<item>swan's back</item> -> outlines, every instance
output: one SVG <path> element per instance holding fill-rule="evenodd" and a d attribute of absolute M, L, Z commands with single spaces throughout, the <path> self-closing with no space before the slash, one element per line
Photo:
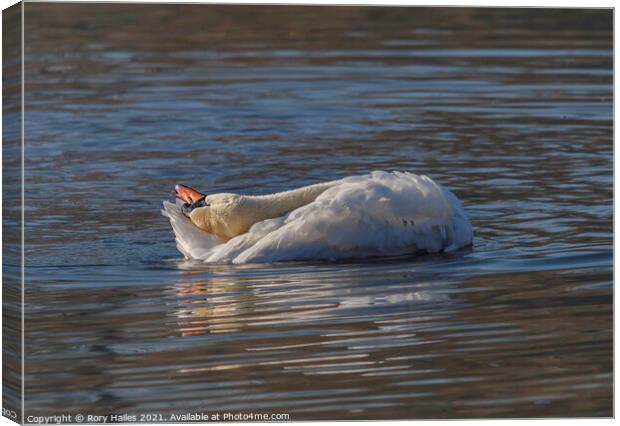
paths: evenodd
<path fill-rule="evenodd" d="M 314 201 L 293 211 L 282 217 L 256 223 L 247 233 L 220 244 L 195 237 L 201 232 L 168 202 L 165 214 L 171 218 L 180 250 L 188 257 L 213 262 L 227 262 L 240 263 L 294 260 L 354 258 L 374 256 L 399 255 L 423 251 L 428 252 L 451 251 L 471 244 L 473 234 L 471 226 L 457 198 L 430 178 L 409 173 L 393 172 L 374 172 L 369 175 L 350 177 L 344 179 L 318 196 Z M 192 229 L 185 225 L 193 227 L 196 233 L 189 235 Z M 180 225 L 184 219 L 187 223 Z"/>

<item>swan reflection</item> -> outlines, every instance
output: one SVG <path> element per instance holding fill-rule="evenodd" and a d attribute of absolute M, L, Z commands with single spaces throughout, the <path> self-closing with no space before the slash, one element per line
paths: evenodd
<path fill-rule="evenodd" d="M 197 265 L 191 262 L 181 262 L 180 267 L 184 278 L 174 286 L 178 306 L 174 313 L 182 336 L 195 336 L 216 333 L 230 333 L 270 327 L 279 329 L 285 327 L 310 327 L 328 321 L 332 323 L 337 320 L 344 326 L 336 329 L 326 329 L 318 335 L 319 339 L 314 345 L 333 345 L 350 335 L 355 340 L 365 335 L 377 337 L 384 332 L 399 332 L 398 338 L 415 336 L 407 332 L 407 323 L 401 324 L 382 319 L 382 315 L 374 314 L 375 321 L 367 321 L 366 314 L 370 311 L 376 312 L 382 310 L 393 320 L 393 309 L 402 310 L 406 318 L 425 323 L 436 315 L 434 307 L 454 303 L 446 292 L 438 291 L 427 281 L 404 285 L 397 283 L 371 287 L 359 285 L 360 281 L 367 280 L 362 271 L 353 270 L 347 274 L 331 274 L 328 270 L 322 273 L 300 274 L 289 268 L 282 273 L 276 269 L 267 269 L 262 277 L 257 277 L 254 272 L 244 275 L 244 271 L 251 266 L 215 265 Z"/>
<path fill-rule="evenodd" d="M 242 278 L 232 279 L 227 274 L 231 272 L 231 267 L 224 265 L 209 266 L 210 277 L 193 279 L 194 275 L 200 277 L 204 275 L 204 271 L 184 271 L 185 280 L 174 285 L 178 301 L 178 307 L 174 313 L 178 320 L 179 328 L 182 336 L 193 336 L 211 333 L 224 333 L 237 331 L 245 327 L 244 315 L 252 311 L 252 304 L 255 297 L 252 287 L 244 283 Z M 182 262 L 181 267 L 191 267 L 190 262 Z M 222 274 L 221 278 L 216 274 Z"/>

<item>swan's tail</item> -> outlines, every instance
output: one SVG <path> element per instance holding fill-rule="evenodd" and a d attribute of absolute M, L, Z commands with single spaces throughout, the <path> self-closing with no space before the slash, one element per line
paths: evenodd
<path fill-rule="evenodd" d="M 188 259 L 195 260 L 204 259 L 208 256 L 208 252 L 215 246 L 222 243 L 218 238 L 197 228 L 182 212 L 180 205 L 164 201 L 163 206 L 162 214 L 169 218 L 172 227 L 174 231 L 178 250 Z"/>

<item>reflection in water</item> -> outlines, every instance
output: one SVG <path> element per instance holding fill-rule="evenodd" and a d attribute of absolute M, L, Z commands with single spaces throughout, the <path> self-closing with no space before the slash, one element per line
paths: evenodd
<path fill-rule="evenodd" d="M 573 10 L 453 8 L 283 7 L 26 3 L 26 13 L 26 364 L 26 411 L 32 415 L 211 411 L 289 412 L 292 419 L 364 419 L 612 416 L 612 111 L 612 15 L 610 10 Z M 473 248 L 452 254 L 332 263 L 316 262 L 251 265 L 204 265 L 180 261 L 167 220 L 159 214 L 160 202 L 178 181 L 214 192 L 267 193 L 376 170 L 396 170 L 427 174 L 456 192 L 476 230 Z"/>
<path fill-rule="evenodd" d="M 361 265 L 339 272 L 335 281 L 334 271 L 310 273 L 292 273 L 283 277 L 270 275 L 259 281 L 229 277 L 237 270 L 232 267 L 207 265 L 200 267 L 201 272 L 190 272 L 185 280 L 175 285 L 179 309 L 173 314 L 177 317 L 181 336 L 188 337 L 225 333 L 250 336 L 250 343 L 240 348 L 237 357 L 207 357 L 191 367 L 184 366 L 178 371 L 183 374 L 203 375 L 209 372 L 240 369 L 246 372 L 260 368 L 296 377 L 352 375 L 362 377 L 440 373 L 443 369 L 431 368 L 415 369 L 408 357 L 387 357 L 385 351 L 434 343 L 412 332 L 411 322 L 428 324 L 450 312 L 449 306 L 460 304 L 445 293 L 433 290 L 430 282 L 385 285 L 373 291 L 355 291 Z M 393 310 L 402 310 L 406 307 L 406 311 L 417 310 L 416 315 L 407 315 L 407 324 L 403 324 L 387 313 Z M 298 338 L 290 339 L 289 332 L 304 330 Z M 386 314 L 365 317 L 364 312 L 379 311 Z M 219 346 L 230 340 L 220 337 L 217 341 Z M 210 275 L 210 279 L 201 279 L 205 271 Z M 338 323 L 337 327 L 328 326 L 330 322 Z M 180 267 L 192 267 L 187 262 Z M 440 309 L 442 313 L 438 316 L 435 309 Z"/>
<path fill-rule="evenodd" d="M 179 326 L 182 336 L 191 336 L 212 333 L 223 333 L 250 330 L 254 327 L 282 324 L 282 322 L 302 324 L 317 318 L 340 318 L 350 310 L 377 308 L 406 304 L 410 305 L 418 303 L 422 306 L 429 303 L 449 302 L 448 295 L 432 291 L 433 283 L 425 282 L 406 287 L 406 291 L 395 294 L 376 294 L 359 296 L 352 293 L 341 294 L 343 281 L 359 279 L 355 274 L 351 277 L 341 276 L 337 282 L 322 282 L 321 274 L 313 276 L 301 275 L 294 276 L 292 281 L 278 279 L 267 283 L 244 280 L 231 279 L 225 276 L 218 278 L 217 273 L 234 270 L 233 267 L 211 265 L 202 267 L 208 269 L 210 274 L 215 274 L 213 278 L 182 282 L 176 285 L 179 304 L 179 309 L 173 314 L 179 318 Z M 272 288 L 287 285 L 285 293 L 274 293 L 286 297 L 286 306 L 281 306 L 273 300 L 264 300 L 265 288 L 273 294 Z M 335 302 L 316 304 L 316 299 L 335 298 Z M 376 322 L 379 333 L 395 327 L 385 327 Z M 289 286 L 294 282 L 297 289 L 291 292 Z M 195 272 L 187 275 L 203 275 Z M 182 262 L 186 266 L 192 262 Z"/>
<path fill-rule="evenodd" d="M 183 282 L 176 285 L 179 302 L 179 309 L 173 314 L 179 318 L 179 326 L 182 336 L 191 336 L 212 333 L 220 333 L 233 332 L 247 328 L 247 324 L 241 321 L 240 317 L 246 316 L 253 307 L 253 294 L 252 287 L 223 278 L 215 277 L 205 280 Z"/>

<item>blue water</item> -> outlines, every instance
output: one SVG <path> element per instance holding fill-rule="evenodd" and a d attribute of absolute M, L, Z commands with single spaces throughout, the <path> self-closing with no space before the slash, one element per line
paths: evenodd
<path fill-rule="evenodd" d="M 358 8 L 246 7 L 26 4 L 26 19 L 26 414 L 48 415 L 64 413 L 119 414 L 243 411 L 289 413 L 292 420 L 331 419 L 612 416 L 612 12 L 608 11 Z M 231 266 L 188 263 L 176 250 L 170 226 L 159 210 L 177 182 L 212 192 L 260 194 L 382 169 L 423 173 L 442 183 L 460 198 L 475 229 L 474 247 L 454 254 L 334 263 L 314 262 Z"/>

